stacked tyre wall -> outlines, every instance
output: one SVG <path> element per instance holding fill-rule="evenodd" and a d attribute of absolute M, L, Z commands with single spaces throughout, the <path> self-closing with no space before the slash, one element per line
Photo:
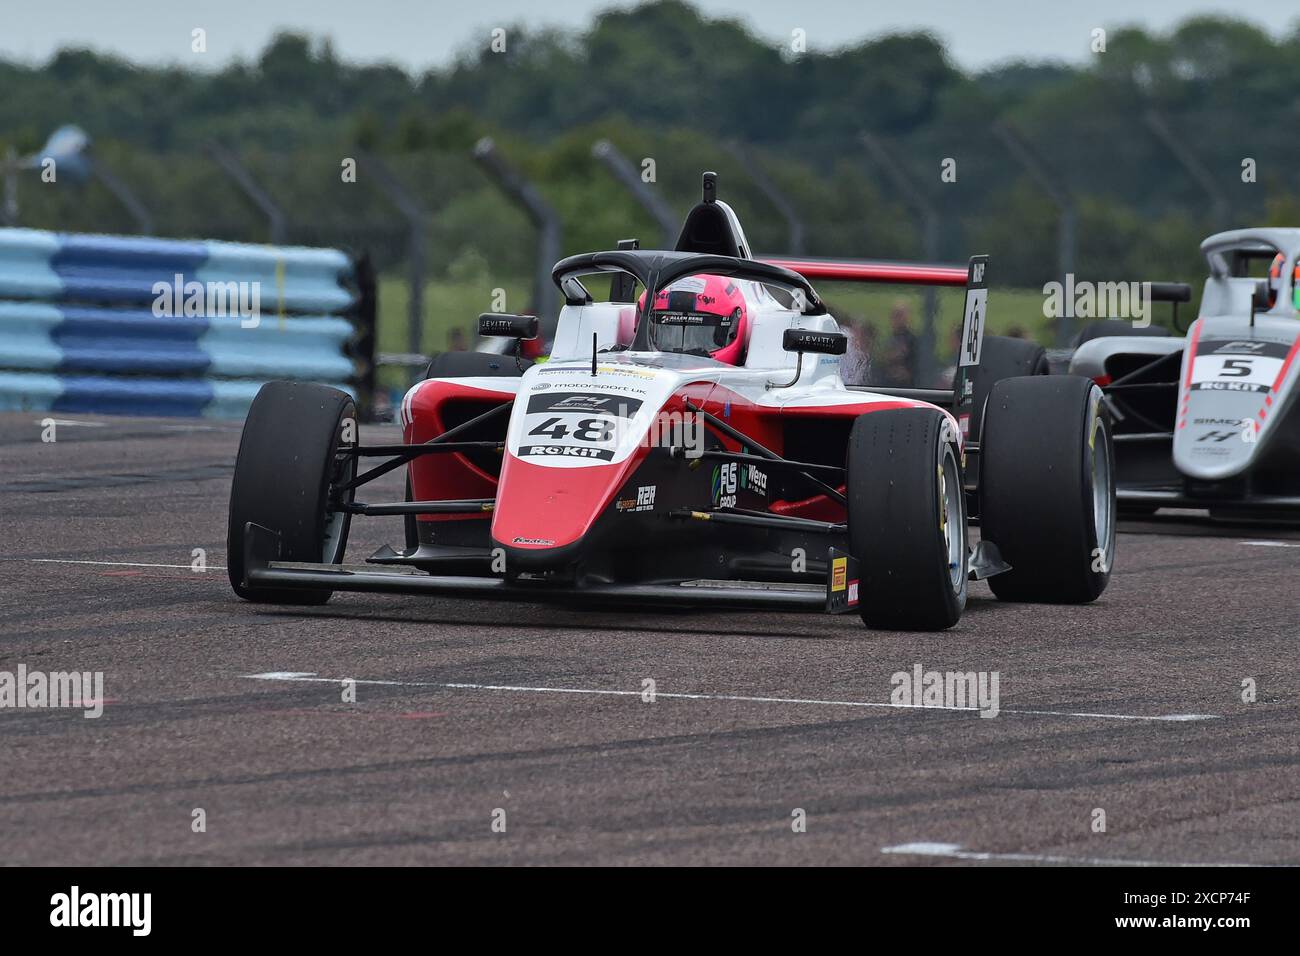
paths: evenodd
<path fill-rule="evenodd" d="M 356 395 L 357 385 L 365 380 L 373 334 L 373 307 L 367 316 L 357 306 L 370 297 L 359 293 L 358 265 L 339 250 L 0 229 L 0 411 L 70 412 L 232 418 L 242 417 L 262 383 L 276 378 L 328 383 Z M 228 301 L 203 294 L 208 288 L 233 292 Z"/>

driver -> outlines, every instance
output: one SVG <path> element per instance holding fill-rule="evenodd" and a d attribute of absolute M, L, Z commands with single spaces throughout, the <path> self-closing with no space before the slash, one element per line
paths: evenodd
<path fill-rule="evenodd" d="M 1282 253 L 1278 253 L 1273 260 L 1268 271 L 1269 280 L 1269 305 L 1270 309 L 1276 304 L 1278 297 L 1285 285 L 1282 279 L 1283 271 L 1285 264 L 1285 258 Z M 1295 268 L 1293 277 L 1294 285 L 1293 297 L 1295 306 L 1300 309 L 1300 261 Z"/>
<path fill-rule="evenodd" d="M 746 301 L 736 281 L 724 276 L 701 274 L 679 279 L 658 292 L 650 316 L 652 339 L 655 348 L 662 351 L 674 351 L 706 356 L 731 365 L 742 365 L 748 333 L 748 309 Z M 647 295 L 643 292 L 638 302 L 638 315 L 644 315 Z"/>

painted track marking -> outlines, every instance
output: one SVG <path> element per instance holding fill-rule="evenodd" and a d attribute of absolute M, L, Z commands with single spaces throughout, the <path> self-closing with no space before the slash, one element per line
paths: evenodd
<path fill-rule="evenodd" d="M 1229 862 L 1200 862 L 1192 863 L 1079 857 L 1026 853 L 996 853 L 965 850 L 958 844 L 930 842 L 914 842 L 881 848 L 881 854 L 935 857 L 982 862 L 1018 862 L 1075 865 L 1139 867 L 1214 867 L 1221 868 L 1254 867 L 1273 864 L 1264 864 Z"/>
<path fill-rule="evenodd" d="M 590 688 L 565 688 L 534 686 L 430 682 L 321 677 L 313 672 L 274 671 L 239 676 L 245 679 L 274 681 L 340 684 L 346 679 L 360 685 L 524 693 L 596 696 L 640 697 L 643 691 Z M 656 691 L 655 698 L 746 703 L 766 703 L 834 707 L 873 708 L 900 710 L 944 710 L 979 714 L 979 708 L 898 704 L 885 702 L 850 701 L 823 699 L 670 692 Z M 1219 719 L 1221 715 L 1207 714 L 1132 715 L 1001 708 L 999 713 L 1027 716 L 1048 716 L 1154 722 L 1183 722 Z"/>
<path fill-rule="evenodd" d="M 36 559 L 24 559 L 29 563 L 46 563 L 80 565 L 119 567 L 166 568 L 192 570 L 192 564 L 175 564 L 132 562 L 121 562 L 86 560 L 38 558 Z M 218 570 L 226 570 L 225 566 L 210 565 L 205 566 L 207 571 Z M 23 559 L 0 559 L 1 560 L 25 560 Z"/>

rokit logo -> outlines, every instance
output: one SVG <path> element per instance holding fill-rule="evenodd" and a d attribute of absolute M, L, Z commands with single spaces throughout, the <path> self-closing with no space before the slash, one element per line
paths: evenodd
<path fill-rule="evenodd" d="M 614 454 L 613 450 L 589 447 L 550 445 L 529 445 L 520 447 L 520 457 L 571 457 L 611 461 Z"/>

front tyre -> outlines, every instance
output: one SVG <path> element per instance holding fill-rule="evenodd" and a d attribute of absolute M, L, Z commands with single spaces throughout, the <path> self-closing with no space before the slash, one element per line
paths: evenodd
<path fill-rule="evenodd" d="M 901 630 L 942 630 L 954 626 L 964 610 L 967 594 L 968 557 L 966 516 L 955 430 L 947 416 L 933 407 L 875 411 L 857 417 L 849 438 L 846 468 L 850 551 L 859 563 L 861 618 L 868 627 Z"/>
<path fill-rule="evenodd" d="M 253 522 L 280 535 L 279 561 L 337 564 L 343 560 L 351 514 L 331 503 L 331 487 L 355 476 L 357 457 L 339 452 L 340 447 L 357 443 L 356 409 L 352 398 L 342 391 L 317 384 L 276 381 L 263 385 L 252 403 L 244 425 L 231 488 L 227 546 L 227 568 L 232 587 L 238 596 L 251 601 L 287 604 L 324 604 L 333 592 L 321 589 L 247 588 L 244 583 L 244 549 L 245 525 Z M 351 501 L 352 493 L 343 496 L 343 501 Z"/>
<path fill-rule="evenodd" d="M 1100 388 L 1087 378 L 1076 376 L 1011 378 L 997 383 L 990 392 L 980 443 L 981 536 L 995 544 L 1012 569 L 987 579 L 998 599 L 1048 603 L 1085 603 L 1095 600 L 1107 587 L 1115 555 L 1116 506 L 1111 431 Z"/>

